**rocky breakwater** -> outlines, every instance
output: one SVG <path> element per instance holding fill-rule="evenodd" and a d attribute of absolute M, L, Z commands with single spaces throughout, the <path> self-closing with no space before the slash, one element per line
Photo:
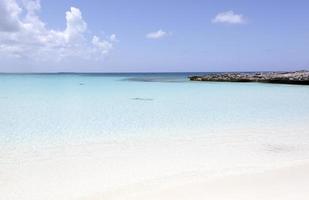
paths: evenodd
<path fill-rule="evenodd" d="M 309 85 L 309 71 L 297 71 L 295 72 L 268 72 L 246 73 L 234 73 L 236 72 L 228 73 L 212 73 L 205 75 L 194 76 L 190 76 L 189 79 L 192 81 L 207 81 L 228 82 L 252 82 L 271 83 L 292 84 Z"/>

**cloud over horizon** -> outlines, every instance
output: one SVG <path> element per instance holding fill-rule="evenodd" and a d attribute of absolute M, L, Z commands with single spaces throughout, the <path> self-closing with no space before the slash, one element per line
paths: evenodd
<path fill-rule="evenodd" d="M 103 39 L 95 35 L 91 35 L 87 34 L 89 31 L 86 23 L 83 18 L 80 10 L 75 7 L 71 7 L 65 14 L 66 26 L 64 30 L 55 30 L 47 28 L 45 23 L 40 18 L 37 13 L 41 10 L 40 0 L 24 0 L 18 4 L 16 0 L 1 0 L 0 5 L 0 56 L 15 60 L 19 58 L 24 58 L 31 61 L 40 63 L 43 62 L 60 62 L 66 59 L 90 59 L 94 60 L 99 59 L 104 55 L 110 52 L 113 47 L 115 41 L 117 41 L 115 34 L 112 34 L 109 38 Z"/>
<path fill-rule="evenodd" d="M 225 11 L 227 12 L 222 12 L 217 14 L 212 20 L 212 23 L 217 23 L 234 24 L 245 24 L 246 22 L 246 20 L 243 15 L 234 13 L 234 11 Z"/>

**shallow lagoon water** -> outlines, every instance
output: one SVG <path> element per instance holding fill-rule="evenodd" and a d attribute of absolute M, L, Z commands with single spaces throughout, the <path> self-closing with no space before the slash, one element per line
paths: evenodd
<path fill-rule="evenodd" d="M 205 134 L 217 132 L 221 129 L 244 128 L 258 129 L 263 128 L 270 129 L 274 127 L 287 127 L 305 124 L 309 121 L 309 105 L 306 101 L 309 96 L 309 86 L 280 85 L 245 83 L 199 83 L 187 81 L 186 74 L 165 74 L 149 75 L 145 74 L 129 75 L 124 74 L 114 75 L 97 75 L 77 74 L 75 75 L 4 75 L 0 76 L 1 103 L 0 126 L 2 141 L 15 142 L 20 140 L 47 139 L 61 139 L 87 136 L 98 137 L 128 135 L 142 135 L 156 133 L 156 135 L 165 134 L 177 135 L 182 134 Z"/>
<path fill-rule="evenodd" d="M 203 178 L 232 173 L 247 173 L 285 165 L 309 159 L 309 86 L 260 84 L 256 83 L 220 83 L 190 82 L 186 78 L 189 74 L 178 74 L 77 74 L 37 75 L 31 74 L 23 75 L 5 74 L 0 77 L 0 193 L 7 199 L 70 199 L 75 199 L 133 184 L 182 175 L 203 174 Z"/>

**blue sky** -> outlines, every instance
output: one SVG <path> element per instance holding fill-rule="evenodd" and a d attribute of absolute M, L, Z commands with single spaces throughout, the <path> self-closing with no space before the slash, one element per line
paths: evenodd
<path fill-rule="evenodd" d="M 0 0 L 0 72 L 62 72 L 66 71 L 85 72 L 128 72 L 203 71 L 247 71 L 270 70 L 288 70 L 309 69 L 309 2 L 305 0 L 262 0 L 258 1 L 248 0 L 168 0 L 147 1 L 143 0 L 115 0 L 111 1 L 95 0 L 52 0 Z"/>

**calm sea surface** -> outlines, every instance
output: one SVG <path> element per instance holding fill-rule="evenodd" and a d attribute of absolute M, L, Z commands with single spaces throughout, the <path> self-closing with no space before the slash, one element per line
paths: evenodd
<path fill-rule="evenodd" d="M 90 139 L 98 137 L 106 137 L 140 135 L 158 135 L 163 134 L 178 135 L 182 134 L 186 135 L 197 134 L 206 135 L 224 130 L 243 129 L 250 130 L 295 127 L 309 123 L 309 87 L 305 86 L 246 83 L 221 83 L 191 82 L 187 80 L 187 74 L 63 74 L 61 75 L 0 75 L 0 133 L 1 143 L 30 142 L 40 139 L 44 141 L 74 139 Z"/>

